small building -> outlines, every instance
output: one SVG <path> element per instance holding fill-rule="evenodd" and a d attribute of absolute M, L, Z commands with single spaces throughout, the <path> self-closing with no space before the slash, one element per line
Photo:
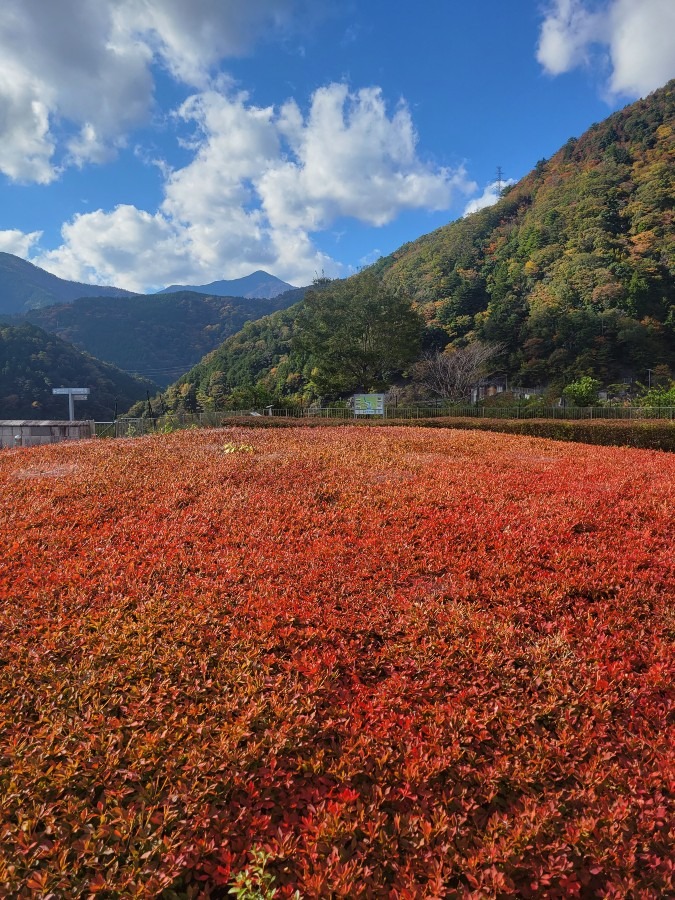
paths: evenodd
<path fill-rule="evenodd" d="M 507 376 L 492 376 L 494 377 L 485 378 L 472 387 L 471 392 L 471 402 L 475 403 L 488 398 L 496 396 L 508 390 L 508 381 Z"/>
<path fill-rule="evenodd" d="M 471 402 L 474 403 L 503 394 L 507 393 L 515 400 L 527 400 L 537 397 L 543 396 L 545 389 L 541 386 L 533 387 L 513 386 L 509 386 L 507 376 L 497 376 L 483 379 L 471 388 Z"/>
<path fill-rule="evenodd" d="M 66 421 L 50 420 L 0 420 L 0 447 L 27 447 L 55 443 L 68 440 L 86 439 L 95 437 L 95 424 L 93 420 Z"/>

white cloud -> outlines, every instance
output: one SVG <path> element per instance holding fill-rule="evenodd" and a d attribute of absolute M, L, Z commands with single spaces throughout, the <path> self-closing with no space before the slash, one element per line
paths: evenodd
<path fill-rule="evenodd" d="M 455 191 L 469 193 L 477 188 L 461 167 L 454 171 L 424 163 L 417 155 L 416 136 L 408 109 L 402 102 L 390 116 L 379 89 L 371 88 L 351 93 L 345 85 L 333 84 L 316 91 L 305 116 L 293 100 L 279 108 L 254 106 L 245 94 L 228 95 L 210 90 L 193 95 L 176 113 L 182 122 L 195 126 L 192 161 L 183 168 L 166 173 L 164 202 L 154 214 L 128 206 L 80 215 L 63 228 L 63 246 L 41 257 L 37 263 L 66 278 L 111 282 L 136 290 L 174 282 L 203 283 L 223 277 L 238 277 L 260 267 L 294 283 L 309 283 L 317 271 L 339 275 L 339 266 L 315 247 L 311 236 L 344 216 L 378 226 L 389 222 L 404 209 L 447 209 Z"/>
<path fill-rule="evenodd" d="M 675 76 L 675 4 L 670 0 L 642 0 L 637 4 L 630 0 L 617 0 L 610 10 L 611 32 L 611 52 L 613 69 L 610 86 L 612 92 L 630 95 L 643 95 L 662 85 Z"/>
<path fill-rule="evenodd" d="M 46 252 L 32 259 L 34 263 L 63 278 L 86 283 L 112 284 L 141 292 L 149 285 L 164 286 L 191 270 L 189 241 L 161 213 L 151 214 L 130 205 L 120 205 L 111 212 L 101 210 L 77 215 L 62 228 L 63 245 L 55 250 Z"/>
<path fill-rule="evenodd" d="M 468 202 L 463 212 L 463 216 L 465 217 L 481 209 L 494 205 L 500 198 L 500 191 L 505 187 L 515 183 L 514 179 L 508 179 L 501 181 L 494 181 L 486 186 L 481 196 L 473 199 Z"/>
<path fill-rule="evenodd" d="M 27 258 L 32 248 L 42 236 L 42 232 L 38 231 L 27 233 L 22 232 L 16 229 L 0 231 L 0 252 L 9 253 L 23 258 Z"/>
<path fill-rule="evenodd" d="M 143 4 L 136 0 L 117 0 L 115 18 L 116 29 L 125 38 L 130 33 L 135 34 L 152 48 L 177 79 L 197 87 L 206 87 L 209 70 L 223 58 L 239 56 L 247 50 L 258 35 L 266 30 L 284 31 L 290 27 L 293 14 L 301 4 L 295 0 L 195 0 L 144 0 Z"/>
<path fill-rule="evenodd" d="M 278 29 L 288 25 L 293 11 L 302 0 L 249 0 L 245 3 L 203 0 L 60 0 L 3 0 L 0 21 L 0 172 L 16 181 L 46 183 L 55 179 L 63 165 L 107 161 L 134 127 L 147 120 L 154 105 L 153 62 L 160 62 L 181 82 L 204 87 L 210 72 L 222 58 L 242 53 L 259 33 L 270 27 Z"/>
<path fill-rule="evenodd" d="M 317 271 L 338 275 L 340 266 L 316 248 L 311 236 L 339 219 L 352 218 L 371 225 L 386 225 L 404 209 L 445 209 L 456 191 L 469 193 L 476 189 L 462 168 L 452 170 L 427 163 L 418 156 L 417 138 L 409 110 L 403 101 L 390 112 L 378 87 L 351 92 L 345 84 L 331 84 L 316 91 L 306 111 L 291 99 L 280 108 L 254 106 L 244 93 L 237 94 L 218 67 L 223 59 L 244 53 L 261 35 L 282 33 L 307 22 L 324 4 L 319 0 L 95 0 L 3 0 L 0 21 L 0 172 L 15 181 L 48 184 L 67 167 L 108 162 L 136 128 L 149 120 L 154 110 L 154 77 L 158 65 L 196 92 L 175 114 L 182 132 L 192 126 L 195 135 L 183 146 L 192 154 L 190 163 L 172 171 L 163 160 L 156 161 L 165 185 L 161 206 L 147 211 L 129 205 L 77 215 L 62 227 L 62 246 L 36 257 L 35 262 L 68 279 L 112 283 L 138 290 L 177 281 L 204 281 L 247 274 L 254 268 L 266 268 L 291 281 L 308 283 Z"/>
<path fill-rule="evenodd" d="M 260 181 L 260 192 L 264 208 L 272 225 L 291 224 L 311 230 L 322 228 L 340 216 L 353 217 L 373 225 L 385 225 L 404 209 L 423 208 L 435 210 L 448 208 L 453 190 L 469 192 L 475 188 L 462 168 L 454 172 L 424 164 L 416 155 L 417 139 L 407 105 L 401 103 L 390 118 L 380 89 L 372 87 L 351 94 L 345 84 L 331 84 L 314 93 L 309 114 L 305 121 L 294 101 L 287 103 L 280 112 L 279 127 L 292 149 L 292 157 L 269 168 Z"/>
<path fill-rule="evenodd" d="M 148 115 L 152 101 L 152 80 L 149 69 L 150 50 L 130 35 L 114 39 L 112 15 L 116 3 L 103 4 L 90 0 L 62 0 L 57 4 L 44 0 L 4 0 L 0 28 L 0 109 L 12 109 L 12 116 L 0 118 L 0 170 L 14 180 L 46 183 L 58 176 L 58 165 L 53 158 L 58 148 L 56 132 L 68 132 L 73 126 L 82 133 L 71 149 L 75 161 L 85 161 L 88 146 L 95 160 L 101 157 L 101 141 L 113 143 Z"/>
<path fill-rule="evenodd" d="M 556 0 L 550 8 L 542 25 L 537 53 L 537 58 L 546 71 L 553 75 L 558 75 L 582 65 L 590 65 L 596 62 L 610 70 L 606 89 L 613 95 L 642 96 L 661 86 L 675 75 L 675 3 L 670 0 L 607 0 L 601 5 L 590 5 L 588 0 Z"/>
<path fill-rule="evenodd" d="M 24 77 L 24 73 L 11 64 L 11 60 L 6 60 L 0 68 L 0 171 L 16 181 L 30 181 L 45 185 L 53 180 L 57 174 L 51 162 L 54 144 L 49 132 L 49 109 L 43 98 L 47 95 L 33 79 Z"/>
<path fill-rule="evenodd" d="M 69 160 L 80 167 L 88 163 L 102 164 L 113 159 L 117 150 L 123 142 L 121 138 L 106 140 L 91 122 L 86 122 L 81 128 L 79 134 L 68 142 Z"/>
<path fill-rule="evenodd" d="M 542 26 L 537 54 L 537 59 L 550 74 L 557 75 L 569 71 L 587 60 L 587 51 L 589 44 L 595 40 L 599 24 L 597 17 L 585 9 L 580 0 L 557 0 L 549 12 Z"/>

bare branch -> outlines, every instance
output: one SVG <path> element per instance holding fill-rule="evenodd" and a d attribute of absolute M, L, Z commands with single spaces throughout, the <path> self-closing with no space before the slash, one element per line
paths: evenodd
<path fill-rule="evenodd" d="M 431 392 L 442 398 L 457 401 L 465 400 L 469 398 L 472 387 L 489 373 L 489 364 L 503 349 L 502 344 L 474 342 L 464 347 L 445 351 L 427 354 L 414 368 L 414 378 Z"/>

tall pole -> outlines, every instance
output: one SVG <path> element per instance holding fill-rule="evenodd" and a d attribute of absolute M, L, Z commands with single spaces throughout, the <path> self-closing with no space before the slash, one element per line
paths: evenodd
<path fill-rule="evenodd" d="M 52 395 L 68 395 L 69 415 L 69 419 L 71 422 L 75 420 L 74 403 L 74 396 L 76 395 L 81 399 L 86 399 L 90 392 L 90 388 L 77 388 L 61 387 L 57 388 L 52 388 Z"/>

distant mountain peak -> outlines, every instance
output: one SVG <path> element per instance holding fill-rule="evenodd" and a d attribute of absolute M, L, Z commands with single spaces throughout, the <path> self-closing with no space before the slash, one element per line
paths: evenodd
<path fill-rule="evenodd" d="M 39 308 L 59 303 L 70 303 L 79 298 L 87 296 L 126 297 L 134 296 L 133 292 L 110 286 L 84 284 L 62 279 L 19 257 L 5 252 L 0 252 L 0 314 L 9 315 L 22 314 L 31 309 Z"/>
<path fill-rule="evenodd" d="M 292 290 L 294 286 L 262 270 L 258 270 L 242 278 L 227 280 L 219 280 L 203 285 L 170 285 L 157 293 L 174 293 L 180 291 L 190 291 L 217 296 L 227 296 L 262 299 L 271 299 L 287 291 Z"/>

